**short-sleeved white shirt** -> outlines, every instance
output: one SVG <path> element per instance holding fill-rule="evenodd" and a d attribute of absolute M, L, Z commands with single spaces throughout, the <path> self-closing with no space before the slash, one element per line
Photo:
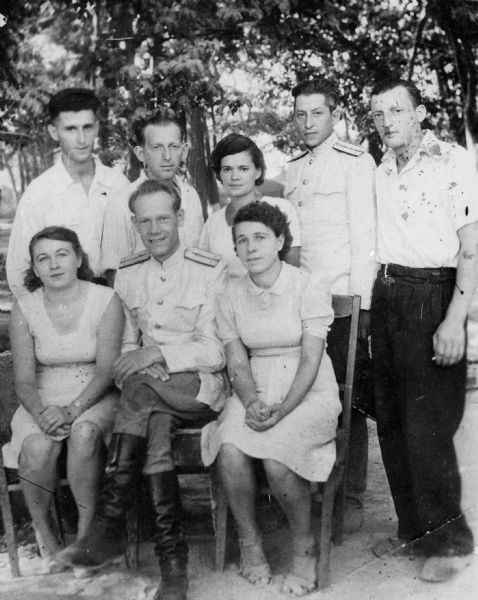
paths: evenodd
<path fill-rule="evenodd" d="M 378 253 L 381 264 L 392 263 L 417 268 L 457 267 L 460 244 L 457 231 L 462 227 L 478 220 L 478 180 L 475 167 L 466 150 L 460 146 L 438 140 L 431 131 L 427 131 L 418 150 L 407 165 L 398 174 L 395 156 L 391 149 L 385 154 L 377 171 L 377 188 Z"/>
<path fill-rule="evenodd" d="M 247 271 L 237 256 L 235 252 L 232 236 L 232 228 L 227 224 L 226 217 L 226 207 L 223 207 L 210 216 L 204 225 L 200 239 L 199 247 L 220 256 L 227 263 L 229 276 L 233 278 L 243 276 Z M 277 207 L 287 216 L 292 237 L 292 247 L 300 246 L 300 229 L 297 215 L 293 206 L 285 199 L 278 197 L 263 196 L 260 200 Z"/>

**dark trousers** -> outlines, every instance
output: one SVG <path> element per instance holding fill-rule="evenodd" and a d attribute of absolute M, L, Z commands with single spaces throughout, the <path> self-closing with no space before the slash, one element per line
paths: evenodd
<path fill-rule="evenodd" d="M 363 495 L 366 489 L 368 458 L 368 434 L 366 416 L 357 410 L 353 409 L 351 422 L 350 445 L 347 474 L 346 496 L 363 503 Z M 331 360 L 337 380 L 343 382 L 345 378 L 347 361 L 348 341 L 351 317 L 335 318 L 327 337 L 327 351 Z M 371 400 L 363 396 L 373 395 L 371 366 L 371 362 L 368 352 L 367 342 L 360 339 L 357 348 L 355 401 L 358 403 Z"/>
<path fill-rule="evenodd" d="M 451 367 L 439 367 L 432 359 L 434 354 L 432 337 L 444 317 L 453 293 L 455 282 L 454 275 L 448 272 L 442 276 L 436 271 L 429 279 L 379 274 L 374 287 L 371 310 L 372 330 L 372 348 L 375 378 L 377 428 L 383 460 L 398 518 L 398 536 L 406 540 L 421 538 L 428 555 L 444 555 L 467 554 L 473 552 L 473 538 L 460 509 L 461 485 L 453 439 L 463 415 L 465 399 L 466 359 Z"/>
<path fill-rule="evenodd" d="M 183 425 L 201 427 L 217 417 L 216 413 L 208 406 L 196 400 L 200 387 L 200 377 L 196 372 L 172 373 L 168 381 L 163 382 L 148 375 L 136 374 L 127 378 L 123 386 L 121 398 L 115 420 L 114 433 L 126 433 L 147 438 L 147 450 L 143 474 L 148 475 L 173 470 L 175 466 L 171 446 L 177 428 Z"/>

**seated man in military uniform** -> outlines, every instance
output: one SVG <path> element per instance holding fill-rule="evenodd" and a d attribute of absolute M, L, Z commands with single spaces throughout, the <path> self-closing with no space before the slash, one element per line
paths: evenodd
<path fill-rule="evenodd" d="M 87 535 L 61 552 L 58 558 L 68 564 L 98 566 L 115 560 L 125 549 L 125 520 L 141 471 L 148 477 L 155 511 L 155 551 L 159 558 L 162 582 L 155 598 L 171 600 L 185 600 L 187 585 L 187 547 L 181 521 L 181 502 L 171 449 L 175 428 L 184 423 L 204 424 L 214 418 L 223 398 L 223 369 L 225 361 L 223 348 L 217 336 L 214 314 L 214 298 L 222 291 L 226 267 L 216 256 L 204 251 L 185 247 L 180 240 L 178 230 L 183 218 L 180 195 L 171 181 L 145 180 L 131 196 L 129 203 L 134 225 L 140 234 L 146 250 L 122 259 L 114 285 L 123 303 L 126 320 L 122 354 L 114 366 L 115 381 L 123 388 L 95 517 Z"/>

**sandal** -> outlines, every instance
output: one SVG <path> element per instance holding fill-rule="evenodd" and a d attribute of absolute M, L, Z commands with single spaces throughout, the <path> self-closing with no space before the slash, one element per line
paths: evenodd
<path fill-rule="evenodd" d="M 303 549 L 302 554 L 293 553 L 292 558 L 292 566 L 291 570 L 284 578 L 281 589 L 281 593 L 288 595 L 299 597 L 309 594 L 317 589 L 317 584 L 316 569 L 317 559 L 315 553 L 315 543 L 314 543 Z"/>
<path fill-rule="evenodd" d="M 247 543 L 243 540 L 239 540 L 241 558 L 240 575 L 246 579 L 250 583 L 254 585 L 267 585 L 271 583 L 272 578 L 271 571 L 263 550 L 261 540 L 251 543 Z"/>

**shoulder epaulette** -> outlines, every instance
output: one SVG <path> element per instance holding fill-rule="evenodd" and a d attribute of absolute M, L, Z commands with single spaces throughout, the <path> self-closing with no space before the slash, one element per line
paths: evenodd
<path fill-rule="evenodd" d="M 119 265 L 119 269 L 125 268 L 145 261 L 150 258 L 150 252 L 147 250 L 142 250 L 142 251 L 126 256 L 122 258 Z"/>
<path fill-rule="evenodd" d="M 306 151 L 305 152 L 287 161 L 289 163 L 295 162 L 295 161 L 299 160 L 304 157 L 310 152 Z"/>
<path fill-rule="evenodd" d="M 212 267 L 214 267 L 218 264 L 221 259 L 220 256 L 198 248 L 192 247 L 188 247 L 184 253 L 184 257 L 187 259 L 197 263 Z"/>
<path fill-rule="evenodd" d="M 347 142 L 339 141 L 334 143 L 332 147 L 336 150 L 356 157 L 360 156 L 364 154 L 364 150 L 359 146 Z"/>

